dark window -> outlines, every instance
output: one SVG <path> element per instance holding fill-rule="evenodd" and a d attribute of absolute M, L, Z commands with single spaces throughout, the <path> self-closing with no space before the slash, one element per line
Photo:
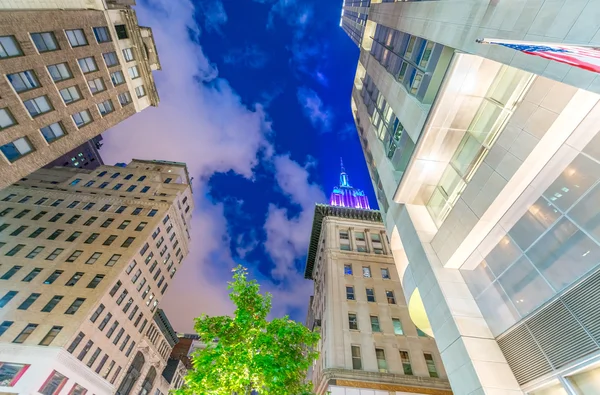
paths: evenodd
<path fill-rule="evenodd" d="M 104 311 L 105 307 L 103 304 L 100 304 L 90 318 L 90 321 L 94 323 L 102 312 Z"/>
<path fill-rule="evenodd" d="M 77 336 L 70 345 L 67 350 L 69 353 L 73 353 L 73 352 L 77 347 L 81 341 L 85 336 L 85 334 L 83 332 L 79 332 L 79 333 Z"/>
<path fill-rule="evenodd" d="M 37 327 L 39 325 L 35 324 L 33 324 L 29 323 L 13 341 L 13 343 L 23 343 L 29 336 Z"/>
<path fill-rule="evenodd" d="M 38 299 L 41 294 L 37 293 L 32 293 L 28 298 L 19 305 L 18 309 L 21 310 L 26 310 Z"/>
<path fill-rule="evenodd" d="M 34 268 L 31 272 L 24 277 L 22 281 L 25 282 L 31 282 L 42 270 L 42 268 Z"/>
<path fill-rule="evenodd" d="M 51 284 L 65 271 L 61 270 L 55 270 L 44 282 L 44 284 Z"/>
<path fill-rule="evenodd" d="M 6 304 L 10 302 L 18 292 L 16 291 L 8 291 L 0 300 L 0 308 L 3 308 Z"/>
<path fill-rule="evenodd" d="M 81 278 L 84 274 L 83 272 L 76 272 L 68 281 L 65 285 L 66 286 L 74 286 Z"/>
<path fill-rule="evenodd" d="M 74 315 L 86 299 L 84 298 L 77 298 L 65 312 L 65 314 L 70 315 Z"/>
<path fill-rule="evenodd" d="M 51 312 L 56 306 L 63 298 L 63 296 L 59 295 L 55 295 L 42 309 L 41 311 L 44 312 Z"/>
<path fill-rule="evenodd" d="M 9 279 L 18 271 L 22 268 L 22 266 L 16 265 L 15 265 L 6 272 L 0 279 L 4 280 L 8 280 Z"/>
<path fill-rule="evenodd" d="M 96 288 L 97 286 L 102 280 L 105 276 L 106 275 L 101 274 L 97 274 L 87 286 L 87 288 Z"/>

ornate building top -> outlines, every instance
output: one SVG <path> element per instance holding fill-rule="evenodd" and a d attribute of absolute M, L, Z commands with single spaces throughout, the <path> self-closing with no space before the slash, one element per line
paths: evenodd
<path fill-rule="evenodd" d="M 342 160 L 341 162 L 341 169 L 339 186 L 334 187 L 330 197 L 330 205 L 335 206 L 351 208 L 364 209 L 369 210 L 370 207 L 368 199 L 363 190 L 356 189 L 350 185 L 348 176 L 344 168 Z"/>

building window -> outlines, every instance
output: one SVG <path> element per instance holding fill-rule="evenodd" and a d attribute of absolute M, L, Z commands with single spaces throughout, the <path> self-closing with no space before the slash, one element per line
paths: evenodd
<path fill-rule="evenodd" d="M 67 63 L 56 64 L 47 66 L 48 71 L 50 74 L 54 82 L 56 82 L 72 78 L 72 74 L 69 67 Z"/>
<path fill-rule="evenodd" d="M 352 313 L 349 313 L 348 316 L 349 325 L 349 329 L 354 330 L 358 330 L 358 325 L 357 318 L 356 314 Z"/>
<path fill-rule="evenodd" d="M 40 85 L 35 73 L 32 69 L 12 74 L 8 74 L 7 77 L 16 92 L 22 92 L 30 90 L 39 87 Z"/>
<path fill-rule="evenodd" d="M 79 100 L 82 98 L 78 88 L 77 86 L 74 86 L 66 88 L 60 90 L 59 92 L 65 104 L 70 104 Z"/>
<path fill-rule="evenodd" d="M 49 222 L 57 222 L 63 215 L 64 217 L 64 213 L 59 213 L 55 215 L 51 218 L 50 218 Z"/>
<path fill-rule="evenodd" d="M 63 298 L 64 297 L 60 295 L 56 295 L 42 308 L 41 312 L 51 312 L 56 306 Z"/>
<path fill-rule="evenodd" d="M 148 186 L 144 186 L 141 191 L 141 193 L 145 193 L 151 188 Z"/>
<path fill-rule="evenodd" d="M 45 259 L 51 261 L 56 259 L 64 250 L 63 248 L 57 248 Z"/>
<path fill-rule="evenodd" d="M 351 346 L 352 361 L 353 369 L 356 370 L 362 370 L 361 350 L 359 346 L 353 346 L 355 345 Z"/>
<path fill-rule="evenodd" d="M 347 300 L 355 300 L 354 287 L 352 286 L 346 286 L 346 296 Z"/>
<path fill-rule="evenodd" d="M 365 241 L 365 236 L 364 232 L 355 232 L 355 239 L 358 241 Z"/>
<path fill-rule="evenodd" d="M 82 232 L 76 231 L 77 232 L 73 232 L 66 240 L 66 242 L 72 242 L 74 241 L 80 236 Z"/>
<path fill-rule="evenodd" d="M 88 81 L 88 85 L 92 94 L 96 94 L 96 93 L 104 91 L 106 89 L 104 84 L 102 78 L 95 78 L 95 79 Z"/>
<path fill-rule="evenodd" d="M 101 115 L 104 116 L 114 111 L 114 108 L 111 100 L 107 98 L 107 100 L 103 102 L 98 104 L 98 109 Z"/>
<path fill-rule="evenodd" d="M 126 191 L 129 192 L 133 192 L 137 186 L 138 185 L 130 185 L 127 189 Z"/>
<path fill-rule="evenodd" d="M 403 329 L 402 326 L 400 319 L 396 318 L 392 318 L 394 333 L 397 335 L 404 335 Z"/>
<path fill-rule="evenodd" d="M 13 162 L 34 151 L 34 149 L 31 144 L 27 137 L 23 137 L 18 139 L 4 145 L 0 147 L 0 149 L 8 161 Z"/>
<path fill-rule="evenodd" d="M 69 395 L 84 395 L 87 393 L 87 389 L 78 384 L 74 384 L 70 391 L 69 390 Z M 105 363 L 105 359 L 109 357 L 106 355 L 105 355 L 103 360 Z"/>
<path fill-rule="evenodd" d="M 78 360 L 82 361 L 89 351 L 93 345 L 95 343 L 91 340 L 89 340 L 84 347 L 80 352 L 77 358 Z"/>
<path fill-rule="evenodd" d="M 139 71 L 137 67 L 138 66 L 133 66 L 128 69 L 128 72 L 131 79 L 135 79 L 140 77 Z"/>
<path fill-rule="evenodd" d="M 369 266 L 364 266 L 363 265 L 362 270 L 363 277 L 367 278 L 371 278 L 371 271 Z"/>
<path fill-rule="evenodd" d="M 102 55 L 105 62 L 106 66 L 110 68 L 111 67 L 119 64 L 119 62 L 117 56 L 115 52 L 109 52 L 107 53 L 103 53 Z"/>
<path fill-rule="evenodd" d="M 358 245 L 357 247 L 357 251 L 360 252 L 367 252 L 367 250 L 366 246 L 364 246 Z"/>
<path fill-rule="evenodd" d="M 11 268 L 1 277 L 0 278 L 2 280 L 7 280 L 9 279 L 17 272 L 22 268 L 22 266 L 16 265 Z"/>
<path fill-rule="evenodd" d="M 108 331 L 107 329 L 106 337 L 110 339 L 110 338 L 118 326 L 120 322 L 116 321 L 110 326 Z"/>
<path fill-rule="evenodd" d="M 149 245 L 150 244 L 146 243 L 145 244 L 141 250 L 140 251 L 140 255 L 142 255 L 143 256 L 149 247 Z"/>
<path fill-rule="evenodd" d="M 119 103 L 120 101 L 121 106 L 124 106 L 131 103 L 133 101 L 129 92 L 123 92 L 118 95 Z"/>
<path fill-rule="evenodd" d="M 70 315 L 71 315 L 75 314 L 86 299 L 84 298 L 77 298 L 69 307 L 65 312 L 65 314 Z"/>
<path fill-rule="evenodd" d="M 104 182 L 100 184 L 99 188 L 103 189 L 110 183 L 106 182 Z"/>
<path fill-rule="evenodd" d="M 21 233 L 26 229 L 29 227 L 27 226 L 20 226 L 9 235 L 13 236 L 17 236 Z"/>
<path fill-rule="evenodd" d="M 120 246 L 125 248 L 130 246 L 133 242 L 135 239 L 135 237 L 129 237 L 123 242 L 124 243 Z"/>
<path fill-rule="evenodd" d="M 82 58 L 78 59 L 78 62 L 81 69 L 84 74 L 85 74 L 97 71 L 98 69 L 96 62 L 94 58 L 95 57 L 85 57 L 87 58 Z"/>
<path fill-rule="evenodd" d="M 348 231 L 340 231 L 339 234 L 341 240 L 349 240 L 349 235 Z"/>
<path fill-rule="evenodd" d="M 105 307 L 103 304 L 100 304 L 90 318 L 91 323 L 95 323 L 100 314 L 104 311 Z"/>
<path fill-rule="evenodd" d="M 30 323 L 24 328 L 21 332 L 13 341 L 13 343 L 21 344 L 22 343 L 26 341 L 26 340 L 37 327 L 39 325 Z"/>
<path fill-rule="evenodd" d="M 340 243 L 340 250 L 349 251 L 351 251 L 351 248 L 349 244 L 342 243 L 341 245 Z"/>
<path fill-rule="evenodd" d="M 73 215 L 70 219 L 66 221 L 66 224 L 72 224 L 76 222 L 80 217 L 81 219 L 81 215 Z"/>
<path fill-rule="evenodd" d="M 376 302 L 374 290 L 373 288 L 366 288 L 366 294 L 368 303 L 369 302 Z"/>
<path fill-rule="evenodd" d="M 133 52 L 131 48 L 126 48 L 122 50 L 123 54 L 124 57 L 127 62 L 133 61 L 134 60 L 134 56 Z"/>
<path fill-rule="evenodd" d="M 344 275 L 349 275 L 351 276 L 353 274 L 352 269 L 352 265 L 348 264 L 346 265 L 344 265 Z"/>
<path fill-rule="evenodd" d="M 61 270 L 55 270 L 44 282 L 44 284 L 51 284 L 65 271 Z"/>
<path fill-rule="evenodd" d="M 97 274 L 87 286 L 86 288 L 96 288 L 97 286 L 102 280 L 105 276 L 106 275 L 101 274 Z"/>
<path fill-rule="evenodd" d="M 92 355 L 89 359 L 86 365 L 89 367 L 92 367 L 97 358 L 100 354 L 102 350 L 101 350 L 100 346 L 99 348 L 98 346 Z"/>
<path fill-rule="evenodd" d="M 378 348 L 375 349 L 376 354 L 378 369 L 381 372 L 387 372 L 387 363 L 385 359 L 385 354 L 384 349 Z"/>
<path fill-rule="evenodd" d="M 144 86 L 142 85 L 135 87 L 135 91 L 138 98 L 140 98 L 146 96 L 146 92 Z"/>
<path fill-rule="evenodd" d="M 127 207 L 128 206 L 121 206 L 114 212 L 119 213 L 123 213 L 124 211 Z"/>
<path fill-rule="evenodd" d="M 41 294 L 37 293 L 32 293 L 26 300 L 21 303 L 17 309 L 22 310 L 26 310 L 38 299 Z"/>
<path fill-rule="evenodd" d="M 377 316 L 370 316 L 370 319 L 372 332 L 381 332 L 381 330 L 379 320 Z"/>
<path fill-rule="evenodd" d="M 48 112 L 52 111 L 53 109 L 50 102 L 46 96 L 41 96 L 39 97 L 24 101 L 23 103 L 31 116 L 31 117 L 35 117 Z"/>
<path fill-rule="evenodd" d="M 148 214 L 149 217 L 154 217 L 158 211 L 157 209 L 151 209 L 149 213 Z"/>
<path fill-rule="evenodd" d="M 109 32 L 107 27 L 93 27 L 94 34 L 97 42 L 102 43 L 111 41 L 110 33 Z"/>
<path fill-rule="evenodd" d="M 13 218 L 18 218 L 18 219 L 23 217 L 31 211 L 27 209 L 26 209 L 21 211 Z"/>
<path fill-rule="evenodd" d="M 119 230 L 123 230 L 127 228 L 127 226 L 132 222 L 129 220 L 124 220 L 118 227 Z"/>
<path fill-rule="evenodd" d="M 396 304 L 394 293 L 393 291 L 387 291 L 386 289 L 386 297 L 389 304 Z"/>
<path fill-rule="evenodd" d="M 79 332 L 77 336 L 70 345 L 67 350 L 69 353 L 73 353 L 73 352 L 78 346 L 85 336 L 86 335 L 82 332 Z"/>
<path fill-rule="evenodd" d="M 68 281 L 65 285 L 66 286 L 74 286 L 80 279 L 84 274 L 83 272 L 76 272 Z"/>
<path fill-rule="evenodd" d="M 10 111 L 6 108 L 2 109 L 0 109 L 0 130 L 7 128 L 16 124 L 16 122 Z"/>
<path fill-rule="evenodd" d="M 390 279 L 390 274 L 388 269 L 386 268 L 381 268 L 381 271 L 382 279 Z"/>
<path fill-rule="evenodd" d="M 103 244 L 105 246 L 110 246 L 114 241 L 117 237 L 116 235 L 110 235 L 105 241 Z"/>
<path fill-rule="evenodd" d="M 112 256 L 106 264 L 105 266 L 114 266 L 114 264 L 118 261 L 121 256 L 122 255 L 117 254 L 113 254 Z"/>
<path fill-rule="evenodd" d="M 113 72 L 110 74 L 112 82 L 115 87 L 124 83 L 125 83 L 125 80 L 122 72 L 117 70 L 118 71 Z"/>
<path fill-rule="evenodd" d="M 430 377 L 435 378 L 439 378 L 439 375 L 437 371 L 433 357 L 434 356 L 430 353 L 424 353 L 424 357 L 426 362 L 429 374 Z"/>
<path fill-rule="evenodd" d="M 24 282 L 31 282 L 42 270 L 42 268 L 35 268 L 21 280 Z"/>
<path fill-rule="evenodd" d="M 19 45 L 16 39 L 12 36 L 0 36 L 0 58 L 7 58 L 11 57 L 20 56 L 23 54 Z"/>
<path fill-rule="evenodd" d="M 78 113 L 72 115 L 72 117 L 77 127 L 80 128 L 92 122 L 92 118 L 91 115 L 88 110 L 85 110 Z"/>
<path fill-rule="evenodd" d="M 85 183 L 84 187 L 90 187 L 96 182 L 94 181 L 87 181 L 89 182 Z"/>
<path fill-rule="evenodd" d="M 413 375 L 413 373 L 410 358 L 409 353 L 410 352 L 401 350 L 399 351 L 400 355 L 404 374 L 407 375 Z"/>
<path fill-rule="evenodd" d="M 2 308 L 6 306 L 17 294 L 19 292 L 15 291 L 8 291 L 0 300 L 0 308 Z"/>
<path fill-rule="evenodd" d="M 116 25 L 114 26 L 117 34 L 117 37 L 120 39 L 127 39 L 128 37 L 127 30 L 125 25 Z"/>
<path fill-rule="evenodd" d="M 71 47 L 75 47 L 87 45 L 88 43 L 83 30 L 81 29 L 76 29 L 72 30 L 66 30 L 65 32 L 66 34 Z"/>
<path fill-rule="evenodd" d="M 16 385 L 19 380 L 24 374 L 26 372 L 30 365 L 13 363 L 1 362 L 0 365 L 0 384 L 3 386 L 12 387 Z M 9 321 L 4 321 L 3 325 L 8 322 L 13 323 Z"/>
<path fill-rule="evenodd" d="M 53 326 L 39 344 L 39 345 L 44 346 L 49 346 L 56 337 L 59 334 L 63 327 L 61 326 Z"/>
<path fill-rule="evenodd" d="M 63 201 L 64 203 L 64 199 L 58 199 L 51 204 L 52 207 L 56 207 L 59 206 Z"/>
<path fill-rule="evenodd" d="M 118 183 L 111 189 L 115 190 L 119 190 L 123 185 L 122 183 Z"/>

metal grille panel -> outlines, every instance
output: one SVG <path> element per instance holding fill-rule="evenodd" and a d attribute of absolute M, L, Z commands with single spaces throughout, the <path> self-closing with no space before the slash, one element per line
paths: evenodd
<path fill-rule="evenodd" d="M 600 343 L 600 271 L 588 278 L 563 297 L 564 302 L 567 306 L 588 331 L 595 341 Z"/>
<path fill-rule="evenodd" d="M 533 338 L 525 324 L 522 324 L 497 341 L 519 384 L 523 384 L 552 371 L 552 368 Z"/>

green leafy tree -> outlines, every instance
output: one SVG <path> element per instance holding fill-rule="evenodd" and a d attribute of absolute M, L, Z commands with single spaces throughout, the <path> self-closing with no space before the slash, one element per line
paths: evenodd
<path fill-rule="evenodd" d="M 196 319 L 195 328 L 200 337 L 208 344 L 206 348 L 197 350 L 193 356 L 193 369 L 188 372 L 185 388 L 175 391 L 179 395 L 250 395 L 254 390 L 261 395 L 312 395 L 312 383 L 305 383 L 305 375 L 307 370 L 318 355 L 314 350 L 319 339 L 319 334 L 311 331 L 300 323 L 290 320 L 288 316 L 267 321 L 267 316 L 271 309 L 271 293 L 261 294 L 259 284 L 254 280 L 248 282 L 246 269 L 239 265 L 234 271 L 233 281 L 229 282 L 230 298 L 236 306 L 234 317 L 226 316 L 211 317 L 204 315 Z"/>

